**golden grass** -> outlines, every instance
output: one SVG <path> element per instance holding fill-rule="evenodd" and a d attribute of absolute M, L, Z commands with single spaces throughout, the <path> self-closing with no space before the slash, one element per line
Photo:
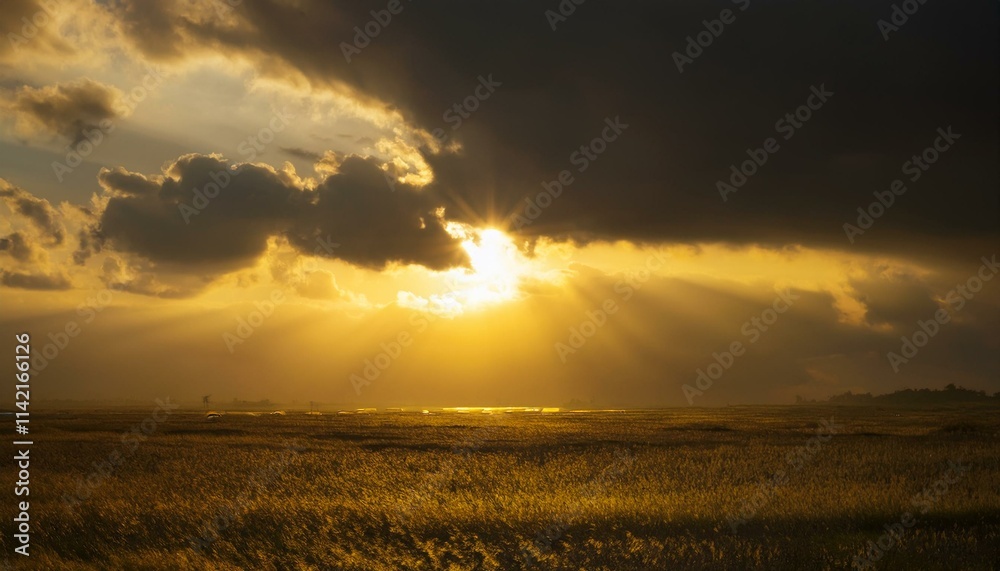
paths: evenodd
<path fill-rule="evenodd" d="M 75 509 L 69 511 L 61 498 L 115 449 L 121 449 L 120 436 L 144 414 L 33 414 L 32 497 L 33 546 L 30 563 L 10 557 L 16 568 L 173 570 L 196 569 L 484 569 L 843 569 L 905 511 L 912 510 L 910 499 L 942 474 L 951 459 L 973 466 L 878 564 L 880 569 L 991 569 L 1000 559 L 999 420 L 994 409 L 907 410 L 823 407 L 734 407 L 729 409 L 587 414 L 412 415 L 408 414 L 231 416 L 210 424 L 197 413 L 176 412 Z M 832 416 L 845 428 L 809 457 L 735 533 L 726 522 L 773 472 L 788 468 L 786 453 L 808 443 L 820 419 Z M 15 481 L 11 461 L 0 467 L 2 482 Z M 199 554 L 189 544 L 197 536 L 212 539 Z M 13 517 L 13 501 L 2 502 L 6 522 Z M 1 539 L 5 554 L 13 552 L 10 532 Z M 293 440 L 303 445 L 301 452 L 286 451 Z"/>

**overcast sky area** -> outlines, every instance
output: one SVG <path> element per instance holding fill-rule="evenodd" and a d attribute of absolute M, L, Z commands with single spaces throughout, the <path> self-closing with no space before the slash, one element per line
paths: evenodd
<path fill-rule="evenodd" d="M 56 1 L 10 0 L 0 16 L 0 328 L 12 355 L 15 333 L 31 333 L 36 400 L 148 401 L 154 398 L 320 402 L 335 406 L 551 406 L 642 407 L 788 403 L 851 391 L 877 393 L 954 384 L 995 393 L 1000 385 L 1000 206 L 998 198 L 998 7 L 995 2 L 762 2 L 473 2 L 269 0 Z"/>

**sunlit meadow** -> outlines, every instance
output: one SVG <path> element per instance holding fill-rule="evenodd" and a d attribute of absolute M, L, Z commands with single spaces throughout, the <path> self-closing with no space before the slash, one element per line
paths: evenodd
<path fill-rule="evenodd" d="M 353 414 L 226 415 L 209 422 L 201 411 L 174 411 L 143 440 L 125 438 L 149 413 L 62 412 L 38 415 L 32 490 L 34 545 L 31 569 L 353 569 L 362 570 L 417 569 L 846 569 L 909 510 L 916 520 L 875 564 L 877 569 L 989 569 L 1000 556 L 1000 489 L 997 485 L 1000 422 L 994 409 L 912 409 L 796 406 L 630 412 L 405 412 Z M 953 481 L 919 506 L 913 499 L 944 476 Z M 968 467 L 956 476 L 948 476 L 949 461 Z M 11 464 L 5 464 L 1 478 L 14 481 Z M 767 486 L 781 470 L 783 483 Z M 3 535 L 4 549 L 10 553 L 10 535 Z"/>

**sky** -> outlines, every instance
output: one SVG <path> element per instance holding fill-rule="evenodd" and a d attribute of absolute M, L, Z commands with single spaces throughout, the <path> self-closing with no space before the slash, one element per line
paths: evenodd
<path fill-rule="evenodd" d="M 782 404 L 852 391 L 880 393 L 952 383 L 991 393 L 1000 391 L 1000 218 L 998 214 L 998 6 L 994 3 L 682 1 L 636 3 L 262 0 L 62 1 L 11 0 L 0 15 L 0 326 L 12 354 L 15 334 L 30 333 L 36 400 L 151 401 L 155 398 L 319 402 L 335 406 L 553 406 L 638 407 Z"/>

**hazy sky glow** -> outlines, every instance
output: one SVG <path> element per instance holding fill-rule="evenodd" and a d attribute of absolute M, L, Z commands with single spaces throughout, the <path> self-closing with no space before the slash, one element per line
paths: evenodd
<path fill-rule="evenodd" d="M 808 19 L 774 5 L 751 3 L 723 35 L 680 73 L 671 56 L 719 10 L 693 1 L 629 8 L 586 3 L 553 30 L 539 3 L 407 3 L 360 49 L 354 37 L 385 4 L 358 6 L 316 1 L 81 1 L 51 14 L 36 0 L 13 0 L 0 18 L 0 187 L 0 328 L 9 344 L 15 332 L 30 331 L 36 351 L 37 399 L 145 399 L 161 396 L 318 401 L 346 406 L 563 405 L 574 398 L 601 406 L 681 406 L 701 371 L 723 371 L 694 404 L 783 403 L 853 390 L 881 392 L 954 383 L 991 392 L 1000 391 L 1000 286 L 998 261 L 996 7 L 929 3 L 887 42 L 876 26 L 883 7 L 853 1 L 812 4 Z M 901 362 L 903 336 L 924 346 Z"/>

